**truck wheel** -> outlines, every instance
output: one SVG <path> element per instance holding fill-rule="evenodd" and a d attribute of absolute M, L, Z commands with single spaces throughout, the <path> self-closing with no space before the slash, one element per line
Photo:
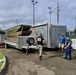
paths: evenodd
<path fill-rule="evenodd" d="M 27 43 L 30 45 L 33 45 L 35 42 L 34 38 L 31 37 L 27 39 Z"/>

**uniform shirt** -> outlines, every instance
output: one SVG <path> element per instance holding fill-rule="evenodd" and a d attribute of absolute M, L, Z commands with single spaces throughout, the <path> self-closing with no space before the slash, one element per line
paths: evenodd
<path fill-rule="evenodd" d="M 66 39 L 66 47 L 68 44 L 69 43 L 72 41 L 70 39 Z M 72 46 L 70 44 L 67 48 L 71 50 L 72 48 Z"/>
<path fill-rule="evenodd" d="M 38 45 L 43 45 L 43 42 L 44 38 L 40 36 L 36 38 L 36 39 L 38 43 Z"/>
<path fill-rule="evenodd" d="M 66 45 L 67 47 L 68 43 L 70 43 L 71 40 L 70 39 L 66 39 Z"/>
<path fill-rule="evenodd" d="M 65 44 L 65 37 L 64 36 L 60 36 L 59 39 L 59 43 L 61 44 Z"/>

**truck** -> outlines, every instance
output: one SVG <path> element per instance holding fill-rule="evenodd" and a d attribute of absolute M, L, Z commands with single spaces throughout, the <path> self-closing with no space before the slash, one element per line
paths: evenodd
<path fill-rule="evenodd" d="M 46 23 L 47 24 L 45 24 L 34 26 L 30 29 L 33 31 L 32 35 L 37 36 L 38 36 L 39 33 L 42 33 L 43 36 L 45 41 L 46 41 L 46 47 L 50 48 L 54 48 L 58 47 L 58 42 L 57 41 L 61 33 L 65 34 L 63 35 L 66 36 L 66 26 L 64 25 L 58 25 Z"/>

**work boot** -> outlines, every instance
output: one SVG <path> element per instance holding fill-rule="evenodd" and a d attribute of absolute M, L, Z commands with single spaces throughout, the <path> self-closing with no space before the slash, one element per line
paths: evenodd
<path fill-rule="evenodd" d="M 66 57 L 63 58 L 66 59 L 67 59 L 67 55 Z"/>
<path fill-rule="evenodd" d="M 42 56 L 39 56 L 39 59 L 41 62 L 42 58 L 41 60 Z"/>
<path fill-rule="evenodd" d="M 69 56 L 68 60 L 72 60 L 72 58 L 73 57 Z"/>

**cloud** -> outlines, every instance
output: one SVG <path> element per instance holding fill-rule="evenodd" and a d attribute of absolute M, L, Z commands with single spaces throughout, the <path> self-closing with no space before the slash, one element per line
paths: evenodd
<path fill-rule="evenodd" d="M 50 6 L 53 12 L 51 16 L 51 19 L 53 24 L 56 23 L 57 19 L 56 20 L 57 16 L 57 2 L 59 2 L 59 6 L 61 10 L 59 13 L 60 13 L 59 16 L 60 14 L 59 18 L 60 16 L 60 24 L 63 24 L 69 26 L 67 27 L 71 29 L 71 28 L 73 29 L 74 27 L 72 28 L 72 25 L 74 26 L 74 21 L 75 20 L 70 18 L 75 17 L 76 13 L 76 3 L 75 5 L 76 1 L 74 0 L 34 0 L 39 2 L 35 5 L 35 16 L 36 22 L 34 23 L 39 24 L 50 22 L 50 18 L 48 6 L 49 8 Z M 31 2 L 33 0 L 0 0 L 0 27 L 4 28 L 3 27 L 3 23 L 5 26 L 7 30 L 9 25 L 10 28 L 13 24 L 13 26 L 17 25 L 16 19 L 17 19 L 19 24 L 24 23 L 24 24 L 28 24 L 32 25 L 33 17 L 33 6 Z"/>

